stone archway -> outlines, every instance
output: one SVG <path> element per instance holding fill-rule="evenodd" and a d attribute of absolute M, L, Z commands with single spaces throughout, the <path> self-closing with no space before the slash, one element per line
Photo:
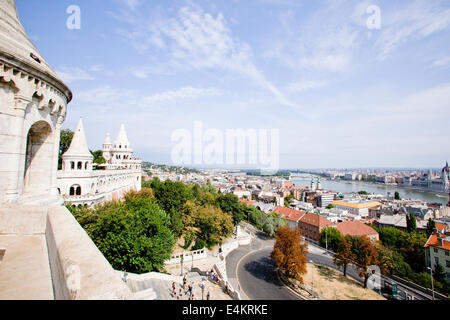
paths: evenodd
<path fill-rule="evenodd" d="M 53 155 L 54 143 L 52 128 L 46 121 L 38 121 L 32 125 L 28 132 L 27 137 L 24 177 L 24 194 L 29 193 L 38 194 L 47 193 L 51 187 Z"/>

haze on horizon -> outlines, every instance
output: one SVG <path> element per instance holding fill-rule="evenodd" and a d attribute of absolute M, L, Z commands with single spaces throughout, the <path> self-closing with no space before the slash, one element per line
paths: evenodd
<path fill-rule="evenodd" d="M 77 3 L 81 10 L 81 30 L 70 30 L 66 27 L 67 9 L 74 1 L 36 1 L 16 0 L 22 24 L 41 54 L 73 91 L 74 98 L 68 107 L 68 117 L 62 127 L 73 130 L 82 115 L 89 147 L 94 150 L 100 149 L 107 132 L 115 139 L 121 123 L 125 124 L 130 142 L 136 156 L 146 161 L 171 164 L 172 133 L 181 128 L 192 130 L 195 121 L 201 121 L 205 127 L 217 129 L 280 129 L 280 168 L 358 168 L 381 167 L 416 168 L 440 168 L 450 157 L 449 143 L 450 97 L 450 2 L 440 0 L 403 1 L 397 0 L 362 1 L 232 0 L 154 1 L 132 0 L 84 1 Z M 380 8 L 380 29 L 368 29 L 367 22 L 371 15 L 367 10 L 374 3 Z"/>

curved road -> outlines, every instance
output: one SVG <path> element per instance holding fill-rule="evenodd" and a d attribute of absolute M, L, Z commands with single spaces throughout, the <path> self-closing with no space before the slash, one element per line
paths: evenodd
<path fill-rule="evenodd" d="M 301 299 L 291 292 L 279 279 L 275 270 L 275 265 L 270 256 L 272 249 L 263 249 L 244 256 L 237 266 L 237 277 L 241 287 L 241 293 L 245 294 L 248 299 L 253 300 L 297 300 Z"/>
<path fill-rule="evenodd" d="M 241 293 L 242 300 L 301 300 L 301 298 L 295 294 L 280 281 L 275 271 L 275 265 L 270 257 L 275 241 L 266 237 L 262 232 L 254 229 L 255 238 L 250 245 L 240 247 L 229 254 L 226 260 L 226 265 L 228 280 L 233 287 Z M 314 263 L 324 265 L 342 271 L 342 269 L 335 266 L 332 257 L 324 253 L 323 249 L 319 249 L 315 246 L 310 244 L 308 259 Z M 398 283 L 400 298 L 405 301 L 407 294 L 421 300 L 430 300 L 431 298 L 424 294 Z M 352 266 L 348 266 L 347 271 L 347 275 L 362 283 L 364 281 L 359 277 L 357 269 Z"/>

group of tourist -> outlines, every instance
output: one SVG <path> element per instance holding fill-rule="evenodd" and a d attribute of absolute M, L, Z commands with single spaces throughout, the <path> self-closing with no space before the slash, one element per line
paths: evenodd
<path fill-rule="evenodd" d="M 194 287 L 194 282 L 192 282 L 188 284 L 187 281 L 187 276 L 186 274 L 183 278 L 183 283 L 182 288 L 179 289 L 178 294 L 176 288 L 176 283 L 172 281 L 172 286 L 171 293 L 172 297 L 177 299 L 178 300 L 182 300 L 184 296 L 185 297 L 188 296 L 188 300 L 195 300 Z M 210 292 L 208 291 L 206 296 L 206 300 L 210 300 Z"/>

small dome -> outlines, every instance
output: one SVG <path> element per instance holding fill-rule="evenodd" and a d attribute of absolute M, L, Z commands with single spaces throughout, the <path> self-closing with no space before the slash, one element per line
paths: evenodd
<path fill-rule="evenodd" d="M 24 69 L 35 76 L 39 77 L 39 72 L 47 77 L 46 81 L 50 82 L 65 94 L 69 102 L 72 98 L 72 94 L 70 90 L 58 77 L 56 73 L 47 63 L 31 41 L 20 22 L 15 2 L 14 0 L 2 0 L 0 3 L 0 57 L 9 63 L 19 68 Z"/>

